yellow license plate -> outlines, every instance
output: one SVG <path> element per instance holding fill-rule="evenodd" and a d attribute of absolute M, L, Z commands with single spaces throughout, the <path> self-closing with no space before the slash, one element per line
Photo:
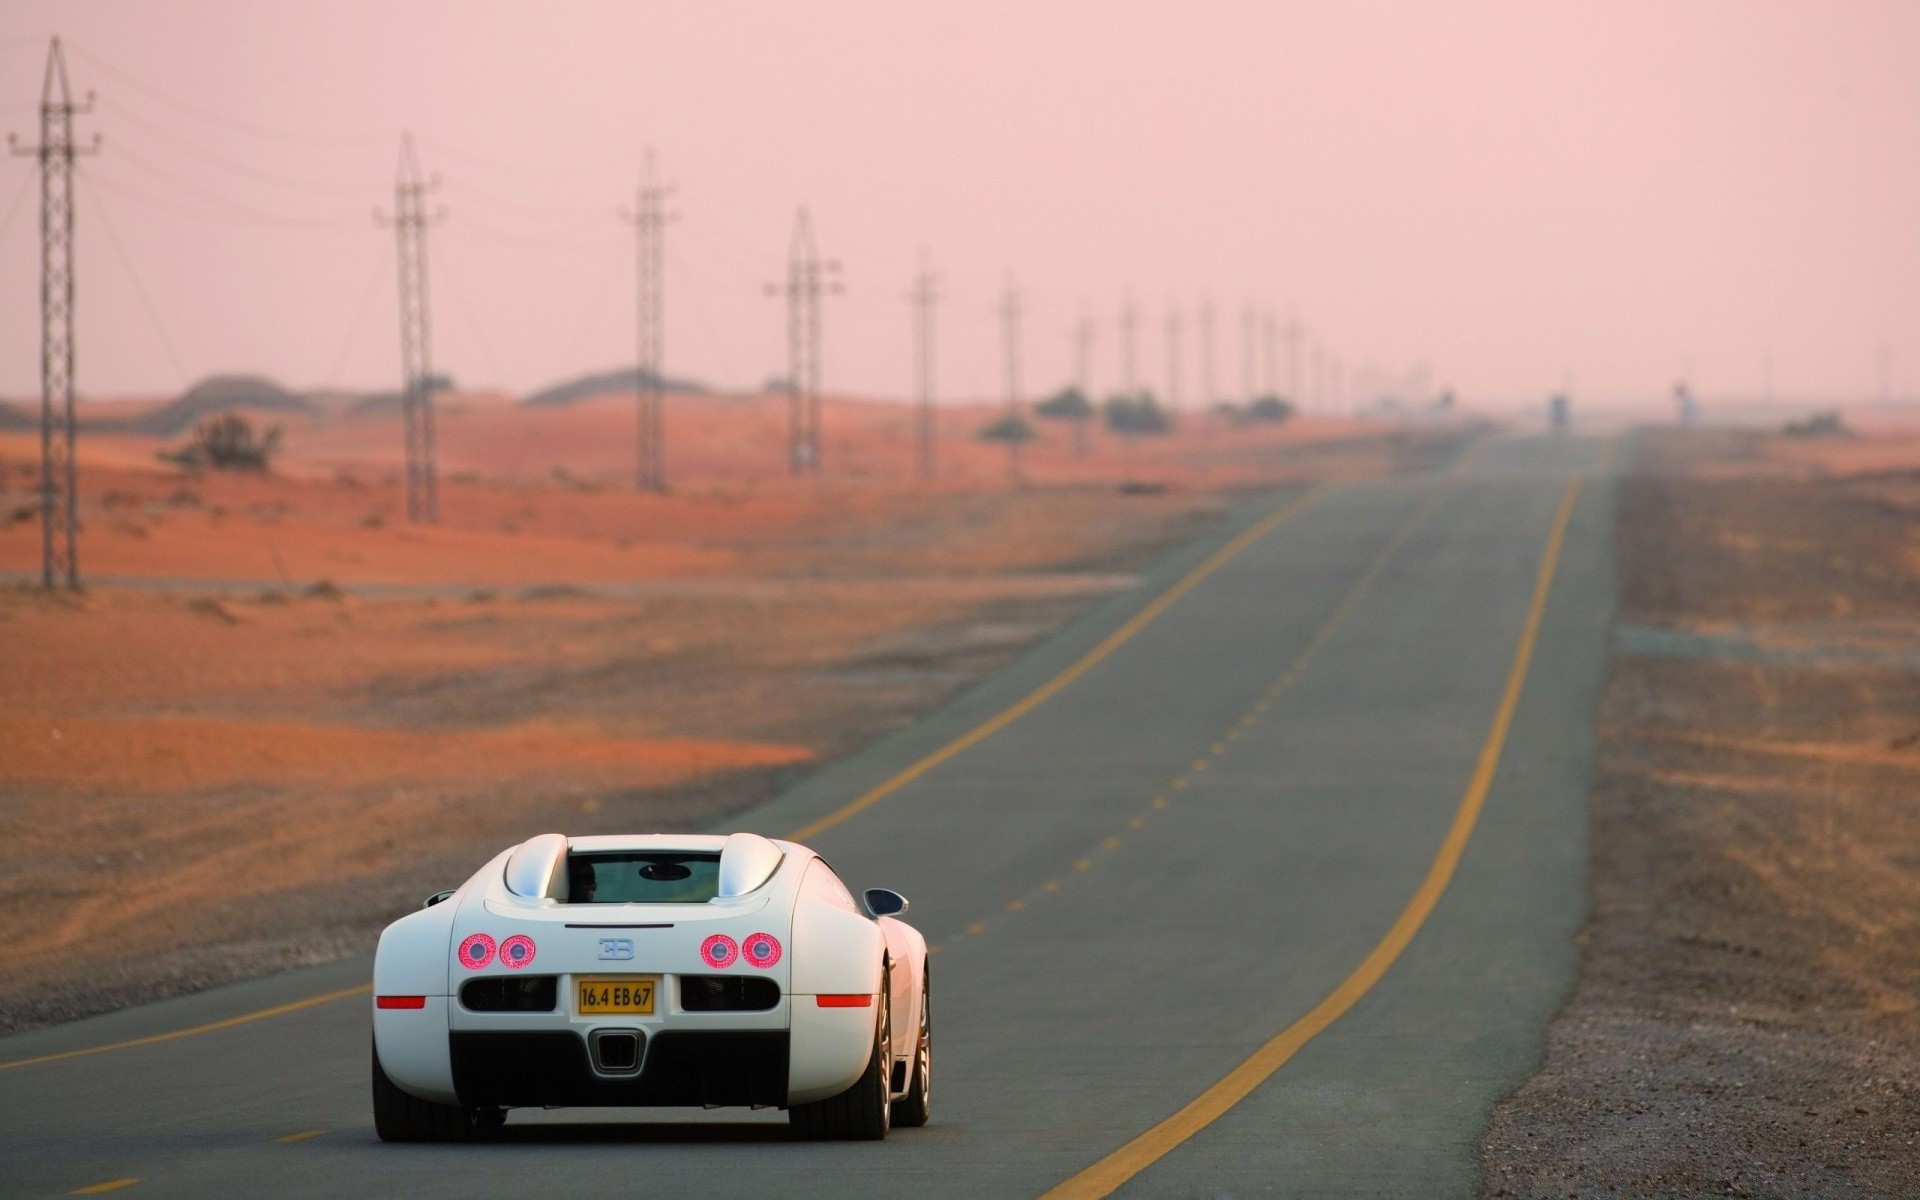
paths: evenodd
<path fill-rule="evenodd" d="M 576 979 L 577 1012 L 581 1015 L 651 1015 L 654 1011 L 658 978 L 650 976 L 626 976 Z"/>

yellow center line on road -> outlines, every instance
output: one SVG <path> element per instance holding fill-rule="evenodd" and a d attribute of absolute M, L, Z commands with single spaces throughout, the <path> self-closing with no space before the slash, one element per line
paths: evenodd
<path fill-rule="evenodd" d="M 360 985 L 192 1027 L 110 1043 L 9 1061 L 0 1062 L 0 1071 L 82 1057 L 117 1050 L 160 1043 L 218 1031 L 302 1010 L 353 996 L 366 994 L 371 991 L 371 985 Z"/>
<path fill-rule="evenodd" d="M 1318 652 L 1319 648 L 1341 627 L 1387 564 L 1424 524 L 1447 491 L 1443 484 L 1436 483 L 1369 562 L 1342 597 L 1333 612 L 1295 656 L 1269 690 L 1269 695 L 1280 696 Z M 1262 700 L 1242 718 L 1242 726 L 1231 727 L 1227 736 L 1237 736 L 1242 727 L 1253 722 L 1269 702 Z M 1150 802 L 1149 811 L 1165 810 L 1168 806 L 1164 795 L 1155 795 Z M 1074 870 L 1087 871 L 1093 866 L 1092 858 L 1084 857 L 1074 863 Z M 1102 848 L 1109 851 L 1119 848 L 1120 838 L 1110 836 L 1103 841 Z M 1139 828 L 1145 825 L 1145 814 L 1138 814 L 1128 818 L 1129 827 Z M 1188 779 L 1183 776 L 1171 780 L 1170 787 L 1177 790 L 1188 788 Z M 1050 892 L 1060 889 L 1058 881 L 1050 881 L 1040 890 Z M 1204 771 L 1208 765 L 1204 759 L 1193 763 L 1194 771 Z"/>
<path fill-rule="evenodd" d="M 1310 1011 L 1260 1047 L 1255 1053 L 1177 1112 L 1042 1196 L 1041 1200 L 1100 1200 L 1212 1123 L 1267 1080 L 1298 1051 L 1352 1008 L 1384 975 L 1411 942 L 1449 885 L 1474 829 L 1497 769 L 1526 679 L 1569 524 L 1584 478 L 1575 476 L 1562 495 L 1534 583 L 1531 601 L 1499 705 L 1452 823 L 1419 887 L 1387 932 L 1358 966 Z"/>
<path fill-rule="evenodd" d="M 73 1189 L 67 1194 L 79 1196 L 101 1195 L 130 1187 L 140 1182 L 139 1177 L 128 1177 L 101 1182 Z"/>
<path fill-rule="evenodd" d="M 1050 699 L 1119 648 L 1216 570 L 1283 523 L 1339 488 L 1338 484 L 1320 484 L 1267 515 L 1216 550 L 1079 659 L 1007 709 L 892 776 L 849 803 L 789 835 L 790 840 L 803 841 L 876 804 L 929 771 L 989 737 Z M 370 991 L 370 986 L 360 986 L 189 1028 L 124 1041 L 0 1063 L 0 1071 L 168 1041 L 208 1033 L 291 1012 Z"/>
<path fill-rule="evenodd" d="M 1277 527 L 1335 490 L 1340 485 L 1323 483 L 1266 516 L 1223 545 L 1067 668 L 1003 711 L 893 775 L 845 805 L 790 833 L 787 840 L 803 842 L 879 803 L 928 772 L 1003 729 L 1052 698 L 1122 646 L 1215 571 Z"/>
<path fill-rule="evenodd" d="M 296 1144 L 324 1136 L 326 1132 L 325 1130 L 305 1130 L 288 1134 L 274 1139 L 277 1143 L 286 1144 Z"/>

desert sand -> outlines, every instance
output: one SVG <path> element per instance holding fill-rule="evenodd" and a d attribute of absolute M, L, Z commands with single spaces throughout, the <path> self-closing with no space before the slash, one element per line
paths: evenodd
<path fill-rule="evenodd" d="M 1055 424 L 1023 452 L 1024 482 L 1009 480 L 1005 450 L 970 437 L 997 408 L 947 411 L 940 477 L 929 486 L 911 478 L 910 410 L 898 404 L 834 400 L 827 406 L 827 469 L 819 479 L 786 476 L 783 398 L 672 397 L 668 409 L 669 495 L 638 495 L 630 488 L 631 398 L 528 411 L 482 396 L 442 404 L 442 523 L 409 527 L 398 481 L 399 426 L 392 414 L 285 422 L 287 449 L 272 474 L 187 473 L 155 458 L 175 440 L 93 436 L 82 440 L 82 566 L 92 585 L 79 597 L 18 586 L 0 595 L 0 911 L 15 932 L 0 956 L 0 1029 L 17 1029 L 252 973 L 366 949 L 380 926 L 506 844 L 539 831 L 695 827 L 752 804 L 816 764 L 907 722 L 1119 588 L 1163 547 L 1202 529 L 1243 493 L 1301 478 L 1386 472 L 1444 451 L 1448 440 L 1321 420 L 1234 430 L 1201 426 L 1132 443 L 1100 434 L 1083 460 Z M 34 438 L 0 435 L 0 566 L 23 581 L 38 564 Z"/>

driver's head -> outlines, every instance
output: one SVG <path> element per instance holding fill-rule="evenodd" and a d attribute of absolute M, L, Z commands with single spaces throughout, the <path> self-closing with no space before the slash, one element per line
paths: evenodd
<path fill-rule="evenodd" d="M 589 862 L 578 860 L 570 860 L 568 869 L 569 873 L 569 900 L 576 903 L 593 901 L 596 889 L 596 879 L 593 866 Z"/>

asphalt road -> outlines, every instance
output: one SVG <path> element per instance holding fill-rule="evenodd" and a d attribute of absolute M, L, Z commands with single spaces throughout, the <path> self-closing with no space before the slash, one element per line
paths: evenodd
<path fill-rule="evenodd" d="M 638 1113 L 516 1112 L 500 1142 L 463 1147 L 383 1146 L 373 1138 L 367 1099 L 368 1000 L 358 993 L 184 1036 L 164 1036 L 364 984 L 367 960 L 337 963 L 0 1041 L 0 1196 L 40 1196 L 111 1184 L 132 1196 L 917 1196 L 1100 1196 L 1468 1195 L 1478 1187 L 1478 1135 L 1492 1103 L 1533 1069 L 1545 1024 L 1572 983 L 1585 891 L 1586 798 L 1612 598 L 1610 454 L 1598 438 L 1495 438 L 1444 475 L 1341 485 L 1254 506 L 1022 660 L 910 730 L 830 768 L 737 824 L 773 835 L 807 834 L 853 885 L 901 889 L 935 954 L 935 1119 L 879 1144 L 795 1144 L 780 1112 Z M 156 1036 L 164 1039 L 69 1057 L 44 1057 Z"/>

